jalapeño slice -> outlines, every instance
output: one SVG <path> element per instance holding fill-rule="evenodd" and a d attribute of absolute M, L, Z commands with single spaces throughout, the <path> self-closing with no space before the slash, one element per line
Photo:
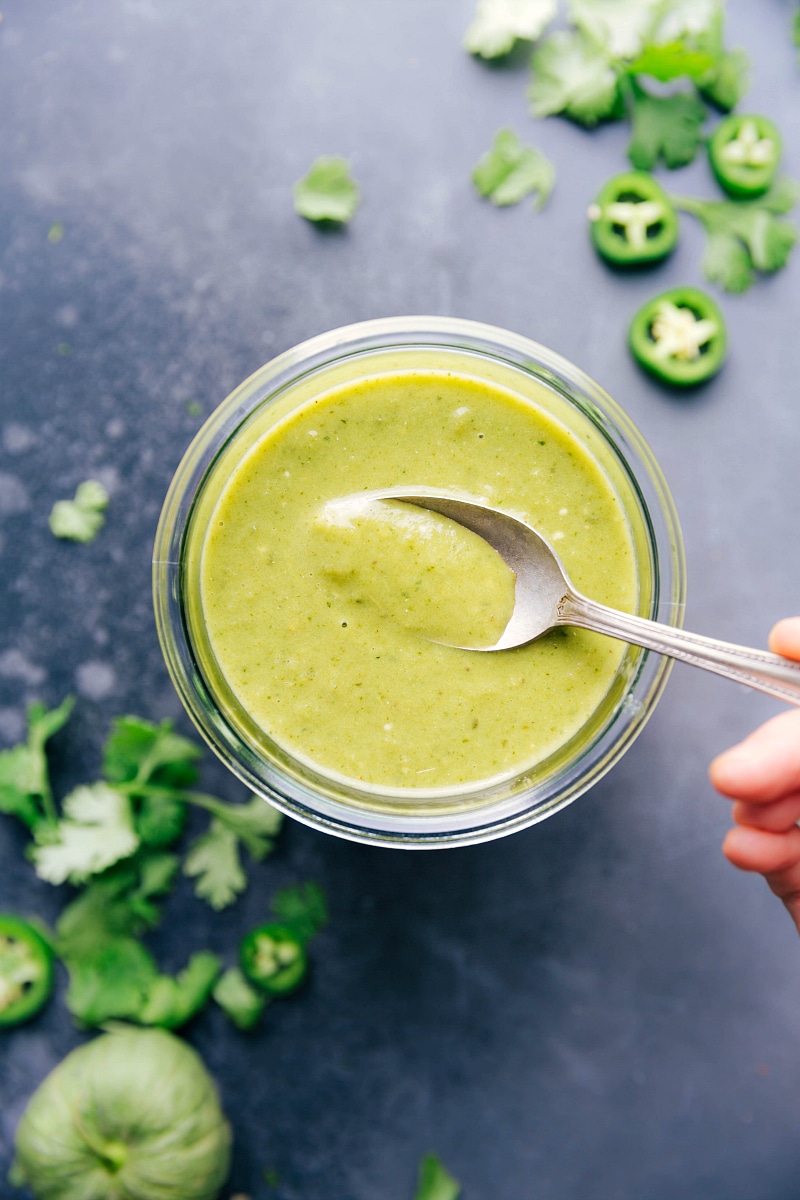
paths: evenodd
<path fill-rule="evenodd" d="M 721 187 L 733 197 L 746 199 L 756 197 L 766 192 L 773 182 L 781 154 L 781 139 L 777 129 L 771 121 L 761 116 L 732 115 L 723 120 L 714 132 L 708 147 L 711 167 Z"/>
<path fill-rule="evenodd" d="M 679 228 L 676 210 L 663 188 L 648 173 L 635 171 L 616 176 L 606 183 L 588 210 L 591 237 L 597 251 L 606 260 L 616 265 L 633 266 L 655 262 L 669 255 L 677 241 Z"/>
<path fill-rule="evenodd" d="M 303 981 L 307 972 L 308 961 L 303 945 L 291 930 L 279 924 L 265 924 L 250 932 L 243 940 L 240 947 L 240 962 L 243 973 L 254 986 L 271 995 L 287 994 L 297 989 Z"/>
<path fill-rule="evenodd" d="M 726 331 L 721 311 L 713 300 L 698 289 L 684 287 L 668 291 L 647 302 L 633 318 L 629 331 L 629 347 L 640 365 L 661 380 L 677 386 L 691 386 L 708 380 L 720 369 L 726 353 Z"/>
<path fill-rule="evenodd" d="M 10 914 L 0 914 L 0 1027 L 9 1027 L 23 1022 L 34 1016 L 43 1006 L 51 993 L 53 985 L 53 956 L 45 940 L 32 925 Z"/>

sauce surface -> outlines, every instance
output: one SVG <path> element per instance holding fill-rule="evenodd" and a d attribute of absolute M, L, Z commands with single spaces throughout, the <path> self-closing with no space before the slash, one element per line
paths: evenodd
<path fill-rule="evenodd" d="M 216 661 L 234 696 L 256 724 L 282 746 L 338 774 L 379 786 L 428 789 L 473 783 L 537 764 L 575 736 L 607 694 L 626 648 L 620 643 L 581 630 L 560 629 L 523 648 L 480 655 L 439 644 L 438 640 L 488 646 L 498 639 L 513 607 L 513 574 L 486 542 L 443 517 L 396 502 L 358 500 L 357 493 L 397 486 L 424 486 L 471 495 L 526 519 L 555 547 L 576 587 L 596 600 L 634 612 L 637 598 L 634 552 L 626 516 L 611 483 L 577 437 L 545 412 L 500 386 L 457 374 L 427 370 L 379 375 L 336 388 L 298 409 L 254 442 L 224 485 L 203 543 L 200 571 L 203 619 Z"/>

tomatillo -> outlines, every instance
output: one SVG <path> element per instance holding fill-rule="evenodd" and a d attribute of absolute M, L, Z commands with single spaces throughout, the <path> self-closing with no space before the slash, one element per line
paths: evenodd
<path fill-rule="evenodd" d="M 676 210 L 664 189 L 648 173 L 635 171 L 621 174 L 607 181 L 588 211 L 591 237 L 596 249 L 601 256 L 615 265 L 628 266 L 643 265 L 661 260 L 672 251 L 678 239 L 679 227 Z"/>
<path fill-rule="evenodd" d="M 9 1027 L 31 1019 L 44 1005 L 53 989 L 53 955 L 45 940 L 32 925 L 10 914 L 0 914 L 0 1027 Z"/>
<path fill-rule="evenodd" d="M 774 180 L 781 154 L 781 139 L 778 130 L 770 120 L 761 116 L 731 115 L 721 122 L 712 136 L 708 146 L 710 164 L 720 186 L 733 197 L 744 199 L 757 197 L 767 191 Z"/>
<path fill-rule="evenodd" d="M 250 932 L 243 940 L 240 947 L 240 962 L 243 973 L 254 986 L 271 995 L 283 995 L 295 991 L 303 981 L 307 972 L 308 962 L 303 944 L 291 930 L 279 924 L 265 924 Z"/>
<path fill-rule="evenodd" d="M 638 363 L 661 381 L 680 386 L 692 386 L 708 380 L 720 369 L 726 353 L 727 339 L 723 316 L 715 302 L 702 291 L 688 286 L 668 291 L 648 301 L 635 315 L 629 328 L 629 346 Z"/>

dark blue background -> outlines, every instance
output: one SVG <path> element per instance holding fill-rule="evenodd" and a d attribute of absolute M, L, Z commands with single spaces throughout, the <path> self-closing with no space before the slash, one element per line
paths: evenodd
<path fill-rule="evenodd" d="M 161 660 L 150 611 L 149 558 L 157 516 L 171 474 L 204 415 L 266 358 L 326 328 L 377 316 L 420 312 L 480 319 L 530 336 L 574 360 L 622 403 L 648 438 L 669 479 L 684 526 L 689 568 L 688 627 L 761 646 L 774 619 L 799 609 L 800 450 L 798 260 L 742 297 L 722 297 L 731 337 L 730 362 L 714 383 L 680 399 L 642 378 L 625 351 L 626 323 L 644 299 L 668 286 L 700 282 L 701 230 L 685 218 L 681 246 L 668 264 L 635 278 L 612 275 L 592 254 L 584 211 L 603 181 L 625 167 L 626 128 L 612 125 L 589 134 L 559 119 L 533 123 L 527 112 L 525 55 L 498 69 L 472 61 L 459 47 L 473 0 L 8 0 L 0 36 L 0 744 L 21 737 L 25 702 L 77 693 L 76 715 L 54 746 L 58 792 L 97 776 L 99 749 L 112 715 L 172 716 L 188 732 Z M 255 869 L 247 897 L 218 917 L 181 886 L 152 945 L 168 969 L 204 945 L 229 954 L 280 884 L 313 876 L 329 893 L 332 923 L 316 944 L 313 982 L 297 999 L 271 1008 L 254 1038 L 239 1034 L 214 1010 L 187 1031 L 217 1076 L 237 1136 L 231 1191 L 294 1200 L 408 1200 L 419 1156 L 434 1148 L 464 1183 L 464 1200 L 797 1200 L 800 1169 L 800 948 L 790 923 L 760 880 L 735 874 L 718 853 L 729 814 L 705 779 L 709 758 L 779 707 L 769 699 L 680 666 L 644 735 L 611 774 L 565 813 L 509 840 L 460 851 L 404 853 L 354 846 L 289 823 L 274 857 Z M 731 0 L 728 39 L 751 53 L 754 83 L 744 107 L 773 116 L 786 132 L 788 170 L 799 174 L 797 131 L 800 72 L 789 36 L 789 0 Z M 558 186 L 546 211 L 496 210 L 473 193 L 469 171 L 504 124 L 540 146 L 558 166 Z M 80 1038 L 58 998 L 40 1019 L 0 1041 L 0 1167 L 7 1167 L 16 1122 L 33 1087 Z M 349 156 L 364 200 L 348 231 L 325 235 L 292 213 L 291 185 L 321 152 Z M 46 528 L 51 504 L 94 475 L 114 492 L 106 527 L 90 547 L 57 542 Z M 32 876 L 12 821 L 0 819 L 0 907 L 54 917 L 64 897 Z M 714 194 L 704 161 L 666 179 L 677 191 Z M 235 800 L 243 789 L 208 757 L 205 786 Z M 264 1168 L 278 1170 L 278 1190 L 263 1183 Z M 63 241 L 47 241 L 52 223 L 64 223 Z"/>

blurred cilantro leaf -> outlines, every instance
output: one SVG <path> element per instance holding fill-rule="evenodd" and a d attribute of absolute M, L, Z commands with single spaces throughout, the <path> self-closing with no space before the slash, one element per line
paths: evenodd
<path fill-rule="evenodd" d="M 661 159 L 670 168 L 686 165 L 695 158 L 701 141 L 701 129 L 706 116 L 706 108 L 694 93 L 679 92 L 666 96 L 651 95 L 634 80 L 629 80 L 627 91 L 631 101 L 632 113 L 632 134 L 628 149 L 629 159 L 638 170 L 651 170 Z"/>
<path fill-rule="evenodd" d="M 192 954 L 186 968 L 175 977 L 160 974 L 149 985 L 144 1002 L 136 1016 L 139 1023 L 169 1029 L 179 1028 L 199 1012 L 207 1002 L 221 970 L 221 963 L 217 956 L 207 950 Z"/>
<path fill-rule="evenodd" d="M 478 0 L 476 14 L 464 37 L 464 46 L 469 53 L 489 59 L 503 56 L 511 51 L 518 40 L 536 41 L 546 26 L 555 17 L 557 10 L 557 0 Z"/>
<path fill-rule="evenodd" d="M 197 896 L 208 901 L 212 908 L 220 910 L 233 903 L 239 894 L 245 890 L 247 880 L 241 865 L 237 836 L 216 817 L 211 823 L 208 831 L 192 843 L 184 859 L 183 870 L 186 875 L 195 878 L 195 892 Z"/>
<path fill-rule="evenodd" d="M 569 0 L 568 11 L 571 21 L 597 43 L 606 47 L 610 56 L 616 59 L 633 58 L 641 52 L 656 15 L 662 5 L 660 0 Z"/>
<path fill-rule="evenodd" d="M 619 114 L 619 94 L 617 73 L 605 48 L 581 31 L 558 31 L 537 45 L 532 56 L 533 78 L 528 92 L 533 115 L 542 116 L 561 113 L 590 128 L 602 120 Z"/>
<path fill-rule="evenodd" d="M 433 1154 L 428 1154 L 421 1160 L 417 1189 L 413 1200 L 457 1200 L 461 1192 L 461 1185 L 450 1173 L 438 1157 Z"/>
<path fill-rule="evenodd" d="M 104 512 L 109 502 L 108 493 L 102 484 L 94 480 L 88 480 L 79 485 L 73 499 L 57 501 L 52 508 L 49 520 L 50 531 L 57 537 L 85 543 L 91 542 L 105 522 Z"/>
<path fill-rule="evenodd" d="M 297 182 L 293 187 L 294 206 L 297 213 L 312 222 L 328 221 L 343 224 L 350 220 L 358 207 L 359 199 L 358 187 L 352 177 L 347 159 L 337 156 L 323 156 L 316 159 L 303 179 Z"/>
<path fill-rule="evenodd" d="M 550 161 L 535 148 L 524 144 L 512 129 L 502 129 L 496 135 L 491 150 L 484 155 L 473 170 L 472 179 L 479 193 L 499 207 L 517 203 L 532 193 L 536 193 L 535 207 L 541 209 L 551 194 L 555 181 L 555 169 Z"/>
<path fill-rule="evenodd" d="M 238 967 L 234 967 L 227 970 L 218 981 L 212 993 L 214 999 L 233 1022 L 242 1030 L 252 1029 L 257 1022 L 267 1002 L 267 995 L 255 991 Z"/>
<path fill-rule="evenodd" d="M 272 911 L 281 923 L 290 929 L 301 942 L 308 942 L 326 925 L 328 918 L 327 904 L 324 893 L 317 883 L 310 881 L 302 884 L 289 886 L 277 892 L 271 902 Z"/>
<path fill-rule="evenodd" d="M 41 822 L 54 823 L 57 817 L 52 795 L 45 749 L 46 742 L 68 721 L 74 705 L 73 698 L 67 697 L 57 709 L 49 710 L 36 702 L 29 707 L 27 715 L 28 732 L 26 742 L 0 753 L 0 812 L 16 816 L 34 831 Z"/>
<path fill-rule="evenodd" d="M 54 885 L 69 881 L 79 883 L 134 853 L 140 843 L 134 828 L 130 800 L 118 791 L 102 781 L 95 784 L 78 787 L 63 802 L 64 818 L 31 851 L 38 876 Z"/>
<path fill-rule="evenodd" d="M 202 750 L 193 742 L 175 733 L 171 722 L 165 720 L 159 726 L 137 717 L 126 716 L 115 719 L 104 748 L 103 771 L 106 779 L 113 783 L 160 783 L 167 787 L 186 788 L 197 780 L 197 770 L 194 764 L 202 755 Z"/>

